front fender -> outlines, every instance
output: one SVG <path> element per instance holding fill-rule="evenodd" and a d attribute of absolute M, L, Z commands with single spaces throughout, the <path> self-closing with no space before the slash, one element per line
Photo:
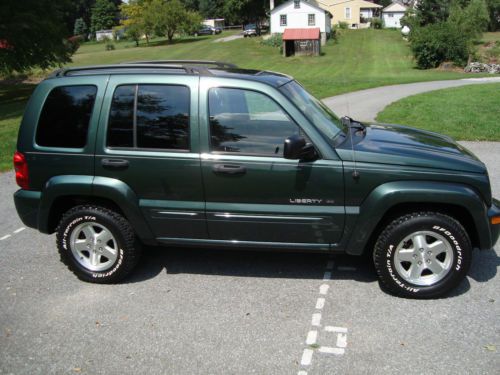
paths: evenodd
<path fill-rule="evenodd" d="M 481 248 L 492 248 L 492 236 L 489 226 L 486 205 L 477 192 L 469 186 L 465 185 L 450 183 L 413 181 L 398 181 L 380 185 L 369 194 L 360 207 L 359 215 L 350 233 L 347 248 L 347 253 L 360 256 L 378 224 L 389 210 L 399 204 L 430 204 L 434 203 L 447 204 L 463 207 L 471 214 L 477 230 Z"/>

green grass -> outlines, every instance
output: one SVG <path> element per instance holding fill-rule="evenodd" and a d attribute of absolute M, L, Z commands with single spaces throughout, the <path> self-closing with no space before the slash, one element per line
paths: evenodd
<path fill-rule="evenodd" d="M 408 97 L 390 105 L 378 115 L 377 122 L 399 123 L 449 135 L 458 140 L 477 140 L 500 141 L 500 84 L 481 84 L 441 90 L 431 92 Z"/>
<path fill-rule="evenodd" d="M 35 85 L 25 84 L 17 84 L 15 85 L 0 85 L 0 171 L 7 170 L 12 168 L 12 157 L 14 152 L 18 129 L 25 105 Z"/>

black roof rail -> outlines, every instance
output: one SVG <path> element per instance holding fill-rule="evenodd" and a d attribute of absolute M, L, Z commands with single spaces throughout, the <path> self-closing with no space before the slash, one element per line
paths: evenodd
<path fill-rule="evenodd" d="M 163 64 L 168 65 L 172 64 L 189 65 L 202 65 L 200 66 L 209 65 L 213 65 L 219 68 L 239 68 L 235 64 L 224 62 L 209 60 L 149 60 L 147 61 L 138 61 L 128 62 L 125 64 L 156 64 L 161 65 Z"/>
<path fill-rule="evenodd" d="M 103 71 L 105 73 L 109 73 L 109 71 L 127 69 L 153 69 L 157 70 L 166 69 L 181 69 L 188 72 L 188 69 L 184 66 L 177 64 L 166 64 L 162 65 L 149 63 L 140 64 L 134 63 L 124 63 L 122 64 L 96 65 L 92 66 L 83 66 L 71 68 L 64 68 L 57 70 L 50 75 L 49 78 L 60 77 L 66 76 L 74 72 L 86 72 L 90 71 L 95 72 Z"/>

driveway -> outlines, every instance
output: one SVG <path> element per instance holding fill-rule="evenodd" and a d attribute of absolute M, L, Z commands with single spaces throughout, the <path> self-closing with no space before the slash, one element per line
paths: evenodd
<path fill-rule="evenodd" d="M 355 119 L 363 121 L 375 121 L 376 115 L 388 105 L 405 97 L 436 90 L 461 86 L 468 85 L 490 83 L 500 83 L 500 77 L 486 77 L 484 78 L 473 78 L 453 80 L 424 82 L 387 86 L 353 92 L 323 99 L 323 102 L 328 106 L 339 116 L 343 116 L 347 115 Z"/>

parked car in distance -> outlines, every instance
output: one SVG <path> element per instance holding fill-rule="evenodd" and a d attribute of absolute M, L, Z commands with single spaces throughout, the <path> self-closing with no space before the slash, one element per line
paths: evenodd
<path fill-rule="evenodd" d="M 200 28 L 193 33 L 194 36 L 205 35 L 212 35 L 219 34 L 223 31 L 222 30 L 221 28 L 204 25 L 203 24 Z"/>
<path fill-rule="evenodd" d="M 19 189 L 14 195 L 17 212 L 25 225 L 47 234 L 56 233 L 56 243 L 62 261 L 82 280 L 98 283 L 116 283 L 131 273 L 139 258 L 142 245 L 191 246 L 288 250 L 333 254 L 368 255 L 372 258 L 383 288 L 397 295 L 415 298 L 429 298 L 444 295 L 462 282 L 471 264 L 473 248 L 491 250 L 500 236 L 500 201 L 493 199 L 487 168 L 472 153 L 445 135 L 398 125 L 374 124 L 339 118 L 290 76 L 266 71 L 239 69 L 230 64 L 207 61 L 148 61 L 135 63 L 60 69 L 38 85 L 26 107 L 13 160 Z"/>
<path fill-rule="evenodd" d="M 250 37 L 259 36 L 260 34 L 260 28 L 255 24 L 248 24 L 244 26 L 244 30 L 243 33 L 244 37 Z"/>

